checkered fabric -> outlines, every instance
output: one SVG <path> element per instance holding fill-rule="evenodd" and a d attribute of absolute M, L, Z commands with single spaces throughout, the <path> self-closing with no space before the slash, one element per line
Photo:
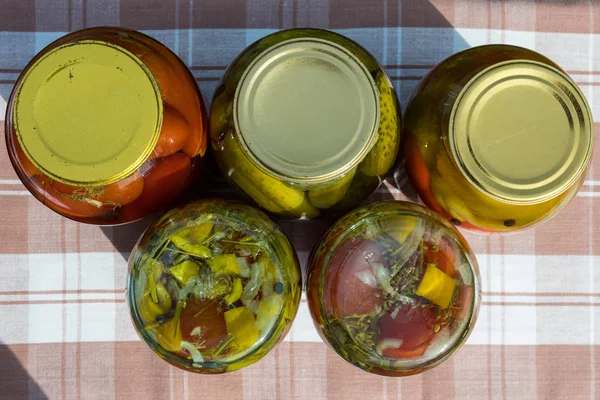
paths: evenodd
<path fill-rule="evenodd" d="M 561 214 L 542 226 L 519 234 L 497 237 L 465 234 L 479 259 L 483 284 L 483 301 L 477 325 L 465 346 L 441 366 L 418 376 L 392 379 L 367 374 L 345 363 L 322 343 L 315 331 L 304 298 L 290 334 L 270 355 L 252 367 L 222 376 L 203 376 L 185 373 L 160 360 L 140 341 L 132 327 L 124 297 L 127 256 L 149 220 L 122 227 L 103 228 L 74 223 L 50 212 L 28 193 L 14 174 L 4 146 L 0 146 L 0 399 L 286 399 L 600 399 L 600 145 L 596 146 L 593 165 L 579 194 Z M 587 96 L 595 118 L 596 142 L 600 142 L 600 1 L 532 0 L 47 0 L 0 0 L 0 112 L 3 119 L 7 98 L 23 66 L 48 43 L 70 31 L 93 26 L 120 26 L 141 30 L 169 46 L 191 69 L 206 98 L 210 98 L 226 67 L 241 50 L 259 38 L 279 29 L 310 26 L 335 30 L 361 43 L 386 67 L 403 105 L 418 82 L 435 64 L 456 51 L 486 43 L 510 43 L 544 53 L 568 71 Z M 281 225 L 294 243 L 302 263 L 328 221 L 300 222 L 282 221 Z M 369 200 L 415 198 L 399 170 Z"/>

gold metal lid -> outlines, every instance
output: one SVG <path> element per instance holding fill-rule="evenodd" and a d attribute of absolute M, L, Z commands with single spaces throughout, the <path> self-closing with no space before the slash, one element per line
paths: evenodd
<path fill-rule="evenodd" d="M 240 136 L 240 142 L 255 163 L 268 173 L 296 183 L 313 183 L 325 181 L 354 167 L 365 157 L 375 141 L 379 119 L 379 97 L 375 82 L 363 64 L 350 52 L 337 44 L 313 38 L 302 38 L 282 42 L 260 54 L 246 70 L 236 91 L 234 106 L 235 127 Z"/>
<path fill-rule="evenodd" d="M 519 60 L 497 64 L 483 71 L 471 80 L 460 93 L 454 105 L 450 119 L 450 147 L 458 166 L 472 183 L 487 194 L 501 201 L 516 203 L 537 203 L 559 195 L 571 186 L 587 168 L 592 152 L 592 118 L 585 97 L 577 86 L 568 76 L 554 68 L 537 62 Z"/>
<path fill-rule="evenodd" d="M 123 48 L 102 41 L 81 41 L 57 47 L 40 58 L 28 69 L 16 94 L 14 117 L 18 140 L 29 159 L 42 171 L 53 179 L 74 185 L 97 186 L 113 183 L 135 171 L 151 154 L 159 135 L 162 122 L 162 103 L 159 88 L 152 74 L 137 57 Z"/>

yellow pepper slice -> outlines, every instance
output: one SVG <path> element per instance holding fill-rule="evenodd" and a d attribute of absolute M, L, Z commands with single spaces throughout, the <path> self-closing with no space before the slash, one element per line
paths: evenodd
<path fill-rule="evenodd" d="M 154 322 L 157 316 L 165 314 L 171 309 L 171 297 L 165 287 L 160 283 L 155 283 L 157 302 L 154 302 L 150 293 L 143 297 L 139 311 L 140 315 L 145 322 L 148 323 Z"/>
<path fill-rule="evenodd" d="M 450 305 L 456 284 L 456 281 L 436 267 L 432 264 L 429 264 L 418 288 L 416 294 L 429 300 L 443 309 L 447 308 Z"/>
<path fill-rule="evenodd" d="M 179 232 L 179 234 L 183 234 L 182 233 L 194 242 L 198 244 L 202 244 L 205 241 L 212 230 L 214 225 L 214 221 L 208 221 L 185 229 L 185 230 Z"/>
<path fill-rule="evenodd" d="M 225 300 L 226 304 L 231 304 L 235 302 L 240 299 L 242 292 L 243 288 L 241 279 L 240 278 L 236 278 L 233 283 L 233 287 L 231 292 L 226 296 L 225 295 Z"/>
<path fill-rule="evenodd" d="M 261 301 L 258 309 L 256 321 L 256 327 L 262 332 L 266 331 L 271 325 L 274 320 L 276 320 L 280 313 L 283 303 L 282 297 L 278 294 L 274 294 Z"/>
<path fill-rule="evenodd" d="M 183 232 L 179 232 L 171 236 L 170 239 L 175 246 L 191 255 L 196 256 L 202 258 L 211 258 L 212 254 L 211 250 L 206 246 L 199 244 L 192 243 L 192 242 Z"/>
<path fill-rule="evenodd" d="M 181 344 L 182 336 L 180 326 L 174 317 L 170 320 L 162 324 L 156 329 L 156 333 L 159 345 L 166 350 L 174 352 L 181 350 Z"/>
<path fill-rule="evenodd" d="M 417 221 L 415 217 L 409 216 L 394 216 L 387 219 L 385 223 L 386 225 L 384 231 L 387 233 L 399 243 L 403 244 L 416 226 Z"/>
<path fill-rule="evenodd" d="M 259 332 L 255 325 L 255 319 L 254 315 L 250 309 L 244 306 L 225 311 L 224 316 L 228 332 L 236 336 L 231 346 L 237 351 L 241 351 L 254 345 L 258 339 Z"/>
<path fill-rule="evenodd" d="M 235 254 L 220 254 L 215 256 L 212 259 L 208 260 L 209 265 L 211 269 L 214 274 L 220 274 L 239 275 L 240 273 Z"/>
<path fill-rule="evenodd" d="M 258 256 L 257 261 L 264 264 L 265 270 L 264 268 L 265 275 L 267 275 L 271 274 L 271 276 L 275 279 L 277 278 L 276 269 L 276 268 L 272 260 L 269 256 L 264 253 L 262 253 Z"/>
<path fill-rule="evenodd" d="M 169 267 L 169 272 L 177 281 L 181 285 L 185 285 L 191 277 L 198 276 L 199 272 L 199 266 L 194 262 L 190 260 L 187 260 L 170 268 Z"/>

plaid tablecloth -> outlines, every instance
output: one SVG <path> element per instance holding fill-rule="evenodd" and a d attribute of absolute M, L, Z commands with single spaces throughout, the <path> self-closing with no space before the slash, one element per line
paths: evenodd
<path fill-rule="evenodd" d="M 483 282 L 484 297 L 476 328 L 465 346 L 446 363 L 420 376 L 390 380 L 364 373 L 344 363 L 318 339 L 304 301 L 287 340 L 258 364 L 236 373 L 210 377 L 188 374 L 167 365 L 140 342 L 129 321 L 124 295 L 127 255 L 148 221 L 124 227 L 102 228 L 77 224 L 51 213 L 27 193 L 14 174 L 4 146 L 0 146 L 0 399 L 192 399 L 196 398 L 299 399 L 516 399 L 600 399 L 600 145 L 596 145 L 595 162 L 580 193 L 565 211 L 541 227 L 512 236 L 490 237 L 465 234 L 478 256 Z M 408 0 L 0 0 L 0 109 L 2 118 L 11 87 L 27 61 L 47 44 L 70 31 L 98 25 L 117 25 L 141 30 L 168 45 L 189 66 L 208 100 L 227 65 L 243 48 L 264 35 L 283 28 L 310 26 L 335 30 L 360 42 L 380 60 L 391 76 L 403 105 L 418 82 L 433 65 L 455 52 L 471 46 L 490 43 L 509 43 L 531 48 L 552 58 L 573 76 L 589 100 L 596 122 L 596 142 L 600 142 L 600 1 L 514 0 Z M 326 221 L 281 223 L 296 247 L 303 265 Z M 410 190 L 398 191 L 405 184 L 400 170 L 371 199 L 411 197 Z"/>

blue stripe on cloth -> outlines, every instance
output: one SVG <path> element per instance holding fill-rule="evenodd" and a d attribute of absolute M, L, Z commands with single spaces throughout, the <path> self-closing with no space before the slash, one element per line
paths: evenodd
<path fill-rule="evenodd" d="M 333 30 L 351 38 L 363 46 L 385 65 L 390 65 L 388 72 L 392 79 L 403 106 L 419 80 L 400 80 L 398 71 L 393 69 L 401 64 L 410 65 L 434 65 L 451 54 L 457 48 L 465 48 L 469 46 L 452 28 L 411 28 L 392 27 L 388 28 L 358 28 Z M 166 30 L 147 30 L 143 32 L 163 43 L 177 54 L 191 69 L 207 101 L 211 99 L 218 82 L 225 69 L 244 48 L 263 37 L 277 31 L 277 29 L 261 29 L 188 29 Z M 9 81 L 17 77 L 6 75 L 14 70 L 22 69 L 33 56 L 54 40 L 68 32 L 0 32 L 0 96 L 6 99 L 12 86 Z"/>

